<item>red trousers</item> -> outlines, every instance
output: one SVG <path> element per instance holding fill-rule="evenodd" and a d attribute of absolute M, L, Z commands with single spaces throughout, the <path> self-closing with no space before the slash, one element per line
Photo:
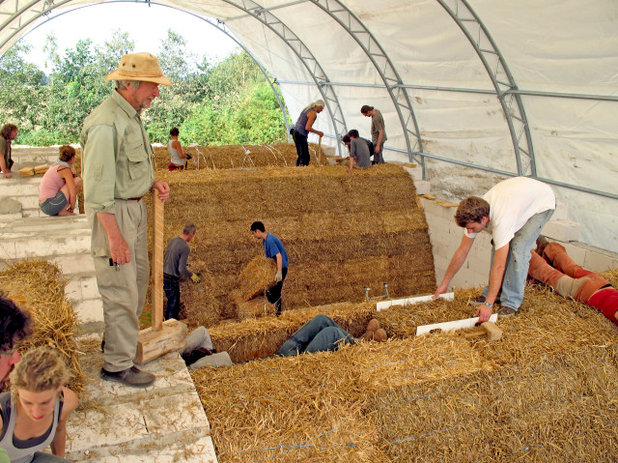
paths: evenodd
<path fill-rule="evenodd" d="M 566 252 L 565 248 L 556 242 L 552 242 L 546 246 L 543 253 L 544 259 L 532 250 L 528 274 L 533 278 L 555 289 L 562 295 L 587 304 L 599 310 L 608 318 L 618 325 L 616 314 L 618 307 L 618 291 L 612 287 L 602 288 L 610 283 L 599 274 L 584 269 L 573 261 Z"/>

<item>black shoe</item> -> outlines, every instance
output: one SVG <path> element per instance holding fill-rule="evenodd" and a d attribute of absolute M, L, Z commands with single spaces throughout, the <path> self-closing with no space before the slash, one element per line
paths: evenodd
<path fill-rule="evenodd" d="M 156 377 L 152 374 L 141 370 L 135 366 L 130 368 L 116 372 L 110 372 L 104 369 L 101 369 L 101 379 L 108 381 L 115 381 L 131 387 L 146 387 L 151 385 L 155 381 Z"/>
<path fill-rule="evenodd" d="M 101 352 L 105 353 L 104 352 L 105 344 L 105 340 L 106 339 L 102 338 L 101 343 Z"/>
<path fill-rule="evenodd" d="M 486 299 L 485 296 L 481 295 L 473 298 L 467 300 L 469 305 L 477 306 L 482 304 L 485 303 Z"/>
<path fill-rule="evenodd" d="M 212 350 L 202 347 L 198 347 L 185 354 L 180 354 L 187 366 L 192 364 L 203 357 L 212 355 L 214 353 Z"/>

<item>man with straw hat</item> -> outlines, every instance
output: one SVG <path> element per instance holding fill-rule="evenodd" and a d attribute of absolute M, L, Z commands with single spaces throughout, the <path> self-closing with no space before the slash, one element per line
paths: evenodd
<path fill-rule="evenodd" d="M 105 327 L 104 340 L 104 362 L 101 374 L 103 379 L 122 383 L 129 386 L 144 387 L 154 383 L 154 375 L 140 370 L 133 363 L 136 351 L 140 315 L 144 304 L 149 278 L 149 272 L 146 206 L 141 198 L 150 191 L 158 190 L 160 199 L 164 202 L 170 194 L 167 183 L 154 180 L 153 151 L 140 116 L 142 110 L 147 109 L 159 94 L 158 85 L 173 85 L 163 74 L 156 57 L 148 53 L 135 53 L 122 56 L 118 69 L 106 76 L 105 81 L 116 80 L 116 89 L 84 121 L 81 136 L 83 151 L 83 176 L 85 205 L 92 231 L 91 244 L 98 286 L 103 302 Z"/>

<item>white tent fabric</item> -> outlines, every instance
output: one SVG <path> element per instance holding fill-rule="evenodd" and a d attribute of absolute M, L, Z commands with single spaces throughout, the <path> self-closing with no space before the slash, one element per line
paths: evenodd
<path fill-rule="evenodd" d="M 559 203 L 568 210 L 568 218 L 581 223 L 584 242 L 618 252 L 618 2 L 612 0 L 585 2 L 578 0 L 467 0 L 389 0 L 377 2 L 368 0 L 343 0 L 339 2 L 363 25 L 348 28 L 355 32 L 367 29 L 386 53 L 407 91 L 419 129 L 423 153 L 450 160 L 426 160 L 426 173 L 433 186 L 457 199 L 470 194 L 481 194 L 501 177 L 460 165 L 465 163 L 517 175 L 514 146 L 505 114 L 481 58 L 444 5 L 456 11 L 473 10 L 495 42 L 521 94 L 532 142 L 537 176 L 572 188 L 554 185 Z M 329 106 L 341 108 L 345 126 L 337 126 L 325 111 L 320 115 L 316 126 L 328 134 L 323 143 L 337 145 L 337 130 L 355 128 L 368 138 L 370 122 L 359 113 L 360 106 L 367 103 L 379 109 L 384 116 L 388 135 L 386 160 L 408 160 L 404 126 L 413 131 L 412 120 L 400 121 L 398 111 L 376 67 L 348 29 L 341 26 L 327 10 L 339 3 L 331 0 L 202 0 L 189 2 L 164 0 L 155 2 L 221 20 L 279 83 L 288 109 L 293 118 L 310 102 L 323 97 L 315 80 L 317 62 L 337 99 Z M 6 51 L 45 11 L 98 2 L 68 1 L 5 0 L 0 5 L 0 54 Z M 310 56 L 295 53 L 297 38 L 306 46 Z M 377 67 L 383 71 L 388 67 L 380 60 Z M 499 73 L 496 77 L 503 82 L 507 77 Z M 489 48 L 489 43 L 480 43 L 481 48 Z M 576 188 L 604 193 L 599 195 Z M 360 41 L 368 35 L 359 32 Z"/>

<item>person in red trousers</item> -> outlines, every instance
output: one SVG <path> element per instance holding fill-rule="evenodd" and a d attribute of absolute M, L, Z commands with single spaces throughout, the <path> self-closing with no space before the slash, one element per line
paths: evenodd
<path fill-rule="evenodd" d="M 584 269 L 573 261 L 563 246 L 556 242 L 549 242 L 544 238 L 538 238 L 537 243 L 537 251 L 532 250 L 528 274 L 531 278 L 551 287 L 560 295 L 588 305 L 597 309 L 618 326 L 618 291 L 607 280 L 597 273 Z"/>

